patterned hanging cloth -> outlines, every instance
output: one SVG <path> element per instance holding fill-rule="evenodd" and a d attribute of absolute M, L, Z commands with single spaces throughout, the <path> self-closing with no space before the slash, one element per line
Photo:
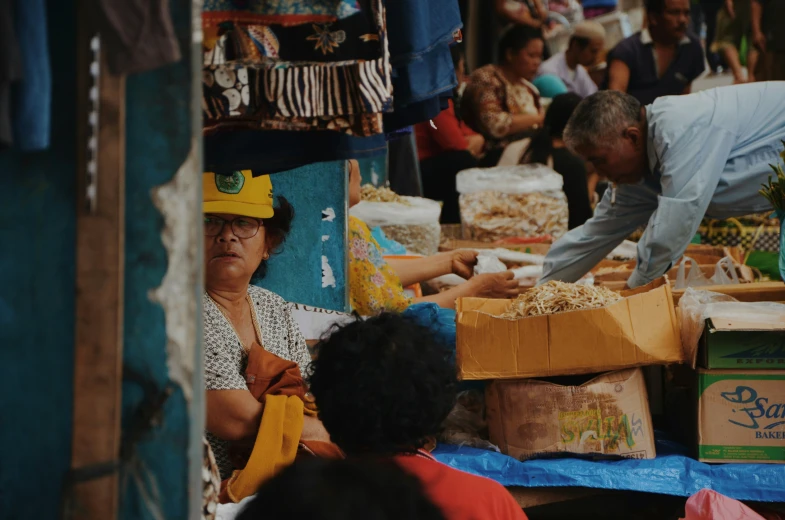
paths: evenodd
<path fill-rule="evenodd" d="M 296 2 L 245 2 L 225 0 L 208 0 L 203 15 L 204 40 L 203 107 L 205 134 L 228 129 L 291 130 L 296 131 L 331 130 L 359 136 L 375 135 L 382 132 L 381 114 L 392 108 L 392 83 L 382 0 L 363 0 L 359 10 L 350 2 L 326 1 Z M 249 8 L 240 9 L 234 4 L 249 3 Z M 235 5 L 235 10 L 226 10 L 227 4 Z M 258 3 L 268 8 L 260 9 Z"/>

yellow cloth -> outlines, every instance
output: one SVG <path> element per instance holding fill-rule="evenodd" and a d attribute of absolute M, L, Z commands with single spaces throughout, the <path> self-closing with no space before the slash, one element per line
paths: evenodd
<path fill-rule="evenodd" d="M 349 252 L 350 260 L 349 271 L 350 301 L 353 309 L 363 316 L 371 316 L 386 312 L 401 313 L 411 304 L 411 299 L 406 296 L 399 277 L 390 267 L 384 259 L 378 242 L 372 237 L 370 229 L 363 221 L 355 217 L 349 217 Z"/>
<path fill-rule="evenodd" d="M 272 477 L 285 467 L 293 463 L 297 454 L 298 447 L 304 424 L 303 402 L 298 396 L 268 395 L 265 399 L 265 406 L 259 431 L 251 454 L 245 468 L 238 471 L 234 471 L 227 485 L 227 493 L 231 500 L 236 503 L 255 493 L 263 482 Z"/>

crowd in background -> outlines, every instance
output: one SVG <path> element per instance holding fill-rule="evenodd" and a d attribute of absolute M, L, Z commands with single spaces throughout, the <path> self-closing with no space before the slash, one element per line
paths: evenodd
<path fill-rule="evenodd" d="M 214 519 L 217 501 L 243 503 L 240 520 L 268 517 L 308 518 L 521 519 L 527 518 L 509 492 L 496 482 L 464 473 L 435 461 L 428 451 L 456 400 L 454 348 L 431 328 L 424 328 L 406 313 L 413 306 L 434 304 L 447 309 L 461 296 L 504 298 L 517 293 L 518 285 L 509 272 L 473 276 L 477 253 L 462 251 L 440 254 L 404 263 L 386 260 L 367 226 L 356 219 L 349 220 L 350 300 L 356 313 L 372 318 L 337 327 L 310 351 L 283 299 L 250 283 L 266 274 L 266 262 L 286 240 L 295 212 L 284 198 L 273 199 L 270 176 L 253 177 L 248 170 L 227 175 L 204 173 L 205 265 L 204 327 L 208 447 L 205 451 L 205 518 Z M 497 0 L 493 6 L 504 28 L 497 41 L 496 61 L 468 73 L 462 45 L 450 49 L 458 84 L 453 98 L 438 116 L 414 127 L 425 196 L 443 202 L 442 222 L 453 223 L 460 220 L 455 174 L 469 168 L 539 163 L 563 175 L 571 230 L 591 219 L 602 181 L 591 165 L 565 146 L 564 129 L 583 99 L 605 89 L 627 92 L 644 106 L 663 96 L 689 94 L 695 80 L 709 69 L 730 68 L 737 82 L 785 78 L 785 48 L 770 20 L 783 20 L 783 0 L 730 0 L 719 6 L 704 1 L 692 6 L 688 0 L 647 0 L 644 27 L 606 51 L 607 35 L 601 19 L 618 8 L 617 0 Z M 450 273 L 466 278 L 470 282 L 436 296 L 411 299 L 403 287 Z M 357 161 L 350 161 L 350 205 L 360 202 L 360 173 Z M 566 50 L 552 53 L 548 44 L 560 25 L 571 31 Z M 695 30 L 694 13 L 704 13 L 706 41 Z"/>
<path fill-rule="evenodd" d="M 785 37 L 776 27 L 776 20 L 785 20 L 785 0 L 647 0 L 643 28 L 608 50 L 603 16 L 618 9 L 617 0 L 525 0 L 497 0 L 494 5 L 502 30 L 497 43 L 495 63 L 483 66 L 468 74 L 462 45 L 452 48 L 458 86 L 449 108 L 432 121 L 415 126 L 424 196 L 444 202 L 443 223 L 460 223 L 454 176 L 464 169 L 521 163 L 545 163 L 564 176 L 564 188 L 569 204 L 569 228 L 577 227 L 591 217 L 591 208 L 606 186 L 591 167 L 566 149 L 560 135 L 578 101 L 602 89 L 624 91 L 646 106 L 661 96 L 691 94 L 693 82 L 705 74 L 731 70 L 735 83 L 785 79 Z M 549 43 L 560 30 L 571 33 L 565 51 L 551 54 Z"/>

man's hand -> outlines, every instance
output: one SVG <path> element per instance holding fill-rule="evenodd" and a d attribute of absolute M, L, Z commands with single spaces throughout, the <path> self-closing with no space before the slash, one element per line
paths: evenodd
<path fill-rule="evenodd" d="M 468 283 L 472 285 L 472 296 L 477 297 L 505 299 L 517 297 L 520 291 L 518 281 L 514 279 L 514 274 L 510 271 L 506 271 L 501 273 L 491 273 L 474 276 Z"/>
<path fill-rule="evenodd" d="M 467 280 L 473 277 L 474 273 L 473 269 L 477 262 L 478 252 L 467 250 L 459 250 L 454 252 L 453 252 L 451 261 L 452 273 L 457 275 Z"/>

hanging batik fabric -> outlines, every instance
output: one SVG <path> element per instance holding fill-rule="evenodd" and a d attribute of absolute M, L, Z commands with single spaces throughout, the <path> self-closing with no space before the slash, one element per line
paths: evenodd
<path fill-rule="evenodd" d="M 203 15 L 204 40 L 203 97 L 204 128 L 206 133 L 230 129 L 290 130 L 295 131 L 330 130 L 358 136 L 368 136 L 382 133 L 381 114 L 392 109 L 392 90 L 382 0 L 362 0 L 358 10 L 354 2 L 322 1 L 300 2 L 267 1 L 247 2 L 243 10 L 237 7 L 240 1 L 208 0 Z M 236 9 L 228 10 L 226 4 L 232 4 Z"/>

